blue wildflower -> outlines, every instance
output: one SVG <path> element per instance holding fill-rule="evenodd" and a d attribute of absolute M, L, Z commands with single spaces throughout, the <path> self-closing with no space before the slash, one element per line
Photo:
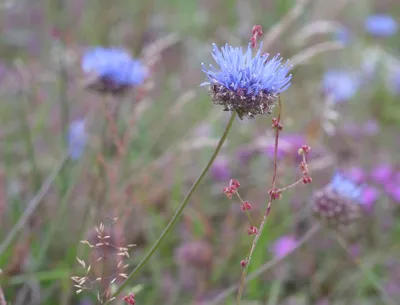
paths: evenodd
<path fill-rule="evenodd" d="M 326 95 L 331 96 L 334 101 L 338 103 L 350 100 L 357 92 L 361 84 L 361 79 L 358 73 L 352 71 L 330 70 L 325 73 L 322 83 L 322 87 L 323 91 Z"/>
<path fill-rule="evenodd" d="M 270 114 L 272 109 L 279 94 L 286 90 L 290 85 L 291 75 L 287 75 L 291 68 L 288 62 L 282 64 L 282 58 L 279 54 L 270 59 L 268 54 L 261 54 L 262 43 L 254 58 L 252 52 L 250 43 L 245 53 L 241 47 L 232 47 L 227 44 L 220 50 L 217 45 L 213 44 L 213 57 L 219 68 L 210 65 L 208 70 L 202 63 L 202 70 L 206 75 L 208 81 L 201 85 L 210 85 L 210 91 L 214 103 L 223 106 L 225 111 L 236 111 L 241 119 L 244 117 L 252 118 L 258 114 Z"/>
<path fill-rule="evenodd" d="M 360 201 L 364 190 L 364 187 L 358 185 L 350 179 L 346 177 L 342 174 L 340 172 L 336 172 L 333 177 L 330 184 L 331 188 L 337 193 L 344 197 L 354 201 Z"/>
<path fill-rule="evenodd" d="M 84 152 L 86 144 L 88 137 L 85 126 L 85 120 L 77 120 L 70 123 L 67 137 L 68 145 L 68 155 L 72 160 L 76 160 L 80 159 Z"/>
<path fill-rule="evenodd" d="M 134 60 L 126 51 L 120 48 L 110 48 L 96 47 L 88 50 L 83 56 L 81 64 L 82 69 L 86 74 L 94 76 L 94 81 L 89 83 L 88 87 L 97 91 L 102 92 L 120 93 L 129 88 L 135 86 L 142 84 L 147 75 L 147 70 L 138 60 Z"/>
<path fill-rule="evenodd" d="M 368 17 L 365 21 L 364 25 L 367 32 L 373 36 L 378 37 L 387 37 L 392 36 L 397 32 L 398 28 L 398 24 L 396 20 L 392 17 L 388 15 L 380 14 L 376 14 L 378 15 L 372 15 Z"/>
<path fill-rule="evenodd" d="M 348 45 L 352 40 L 352 36 L 349 30 L 350 29 L 344 28 L 339 28 L 334 34 L 334 36 L 335 40 L 336 40 L 344 44 L 344 45 Z"/>

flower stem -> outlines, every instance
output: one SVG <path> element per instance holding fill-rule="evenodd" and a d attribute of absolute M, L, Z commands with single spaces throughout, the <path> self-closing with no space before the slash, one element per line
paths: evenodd
<path fill-rule="evenodd" d="M 133 278 L 143 267 L 149 260 L 155 252 L 159 247 L 162 242 L 174 226 L 178 220 L 187 204 L 191 198 L 195 191 L 202 181 L 208 171 L 212 165 L 224 143 L 231 128 L 233 123 L 236 116 L 236 112 L 232 112 L 230 120 L 222 136 L 209 161 L 202 171 L 199 176 L 194 183 L 188 193 L 179 206 L 173 217 L 157 240 L 146 255 L 129 275 L 128 277 L 114 293 L 112 296 L 112 298 L 116 297 L 128 284 Z"/>
<path fill-rule="evenodd" d="M 269 200 L 267 208 L 257 234 L 254 239 L 251 246 L 249 253 L 247 257 L 247 262 L 246 266 L 243 270 L 240 281 L 239 288 L 237 296 L 237 304 L 240 304 L 244 289 L 246 276 L 251 260 L 254 251 L 257 245 L 258 241 L 261 236 L 269 215 L 273 199 L 271 194 Z M 278 161 L 277 154 L 278 156 L 279 134 L 279 128 L 275 128 L 275 135 L 274 158 L 273 173 L 272 182 L 272 186 L 271 190 L 274 190 L 276 186 L 277 167 L 278 167 L 277 161 Z M 282 113 L 282 106 L 281 101 L 279 96 L 278 103 L 278 117 L 277 119 L 279 123 Z"/>

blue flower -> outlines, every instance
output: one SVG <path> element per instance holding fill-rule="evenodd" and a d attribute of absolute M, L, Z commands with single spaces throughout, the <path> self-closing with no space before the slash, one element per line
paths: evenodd
<path fill-rule="evenodd" d="M 279 94 L 286 90 L 290 86 L 291 76 L 288 74 L 292 66 L 287 62 L 282 65 L 282 58 L 279 54 L 270 59 L 268 54 L 261 55 L 262 44 L 254 57 L 252 51 L 250 43 L 245 53 L 241 47 L 232 47 L 227 44 L 220 49 L 213 43 L 213 57 L 219 68 L 210 65 L 208 70 L 202 63 L 202 70 L 206 75 L 208 81 L 201 85 L 209 85 L 214 104 L 223 105 L 225 111 L 235 111 L 239 114 L 240 118 L 246 117 L 251 118 L 258 114 L 265 114 L 270 113 Z"/>
<path fill-rule="evenodd" d="M 335 32 L 334 35 L 335 40 L 336 40 L 344 44 L 344 45 L 348 45 L 352 40 L 352 36 L 350 32 L 347 28 L 341 28 Z"/>
<path fill-rule="evenodd" d="M 330 70 L 325 73 L 322 83 L 324 93 L 332 97 L 334 101 L 338 103 L 341 102 L 350 100 L 357 92 L 360 86 L 361 82 L 360 76 L 356 72 L 350 71 Z"/>
<path fill-rule="evenodd" d="M 68 131 L 67 139 L 68 143 L 68 155 L 72 160 L 76 160 L 80 159 L 84 152 L 88 137 L 85 126 L 85 120 L 77 120 L 70 123 Z"/>
<path fill-rule="evenodd" d="M 330 187 L 336 192 L 342 196 L 348 199 L 355 201 L 361 201 L 363 192 L 364 191 L 364 187 L 357 184 L 350 179 L 346 177 L 342 174 L 340 172 L 336 172 L 333 177 L 330 183 Z"/>
<path fill-rule="evenodd" d="M 81 66 L 83 71 L 87 74 L 96 77 L 95 82 L 90 83 L 89 88 L 102 92 L 110 92 L 117 93 L 130 87 L 142 84 L 147 75 L 147 70 L 139 61 L 132 59 L 129 53 L 122 49 L 118 48 L 110 48 L 97 47 L 87 50 L 82 59 Z"/>
<path fill-rule="evenodd" d="M 373 36 L 378 37 L 388 37 L 393 35 L 397 32 L 398 28 L 398 24 L 396 20 L 392 17 L 388 15 L 380 14 L 376 14 L 378 15 L 372 15 L 368 17 L 365 21 L 364 25 L 367 32 Z"/>

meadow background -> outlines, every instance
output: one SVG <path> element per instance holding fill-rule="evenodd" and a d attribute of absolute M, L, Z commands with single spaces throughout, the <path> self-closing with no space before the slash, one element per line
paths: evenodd
<path fill-rule="evenodd" d="M 200 63 L 212 63 L 212 43 L 246 46 L 251 36 L 252 25 L 261 24 L 268 53 L 278 53 L 294 62 L 292 86 L 281 96 L 284 109 L 279 158 L 278 185 L 284 187 L 300 178 L 298 148 L 305 143 L 313 147 L 308 161 L 313 183 L 288 190 L 280 201 L 275 202 L 249 268 L 249 273 L 260 271 L 246 286 L 242 304 L 317 305 L 400 304 L 400 134 L 400 32 L 388 38 L 371 37 L 364 28 L 365 17 L 377 13 L 390 14 L 400 22 L 399 0 L 278 0 L 149 0 L 145 1 L 5 0 L 0 3 L 0 285 L 9 304 L 76 304 L 85 305 L 96 304 L 96 287 L 77 295 L 71 277 L 83 275 L 77 257 L 93 265 L 93 277 L 101 276 L 105 271 L 94 266 L 99 253 L 88 248 L 81 240 L 96 243 L 95 227 L 103 223 L 114 244 L 136 244 L 124 262 L 128 272 L 136 265 L 158 237 L 210 156 L 229 118 L 229 114 L 212 104 L 206 88 L 198 86 L 205 80 Z M 270 116 L 259 116 L 252 120 L 236 120 L 221 153 L 204 181 L 192 198 L 178 224 L 138 276 L 130 283 L 124 295 L 134 291 L 137 304 L 235 304 L 235 291 L 228 289 L 239 282 L 241 271 L 240 262 L 246 255 L 253 239 L 247 235 L 248 221 L 235 197 L 230 201 L 221 191 L 233 177 L 241 183 L 240 195 L 251 203 L 253 221 L 259 225 L 266 207 L 272 174 L 273 133 Z M 337 168 L 377 189 L 364 238 L 347 243 L 323 228 L 306 237 L 317 221 L 311 216 L 310 198 L 315 191 L 327 185 Z M 97 45 L 124 46 L 151 68 L 150 77 L 142 87 L 121 98 L 105 97 L 86 90 L 79 61 L 86 48 Z M 346 78 L 344 83 L 353 94 L 341 103 L 332 101 L 323 89 L 326 72 L 345 69 L 363 80 L 355 88 Z M 88 138 L 84 155 L 77 160 L 66 160 L 68 126 L 73 120 L 86 118 Z M 119 273 L 117 251 L 107 248 L 106 272 L 110 275 Z M 394 173 L 389 177 L 377 178 L 377 173 Z M 122 304 L 121 295 L 113 304 Z"/>

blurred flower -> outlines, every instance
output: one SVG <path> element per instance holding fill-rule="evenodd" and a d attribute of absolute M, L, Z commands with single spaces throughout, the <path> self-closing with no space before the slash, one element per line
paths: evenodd
<path fill-rule="evenodd" d="M 365 21 L 364 26 L 367 32 L 373 36 L 378 37 L 388 37 L 393 35 L 397 32 L 398 28 L 398 24 L 396 20 L 392 17 L 388 15 L 380 14 L 376 14 L 378 15 L 372 15 L 368 17 Z"/>
<path fill-rule="evenodd" d="M 296 248 L 297 244 L 297 243 L 296 239 L 292 236 L 287 235 L 281 237 L 273 244 L 272 248 L 272 252 L 273 252 L 275 257 L 279 259 L 285 256 Z"/>
<path fill-rule="evenodd" d="M 130 55 L 125 50 L 118 48 L 110 48 L 96 47 L 87 50 L 82 59 L 81 65 L 82 69 L 87 75 L 93 77 L 88 82 L 88 88 L 104 93 L 107 92 L 116 93 L 120 93 L 133 86 L 139 85 L 143 83 L 147 75 L 147 69 L 137 60 L 132 59 Z"/>
<path fill-rule="evenodd" d="M 387 181 L 384 188 L 389 197 L 395 201 L 399 203 L 400 203 L 400 185 L 397 184 L 391 181 Z"/>
<path fill-rule="evenodd" d="M 229 161 L 227 157 L 223 156 L 218 156 L 215 160 L 211 168 L 211 174 L 215 180 L 220 181 L 226 181 L 232 178 L 231 171 L 229 167 Z"/>
<path fill-rule="evenodd" d="M 351 42 L 352 38 L 351 34 L 348 28 L 343 27 L 339 29 L 334 33 L 334 39 L 344 44 L 345 45 L 349 44 Z"/>
<path fill-rule="evenodd" d="M 348 172 L 347 170 L 347 174 L 350 179 L 356 183 L 360 183 L 364 182 L 365 178 L 366 178 L 366 174 L 363 168 L 359 167 L 352 167 Z"/>
<path fill-rule="evenodd" d="M 389 74 L 388 88 L 395 94 L 399 94 L 400 96 L 400 65 L 399 65 L 395 67 L 394 68 Z"/>
<path fill-rule="evenodd" d="M 358 73 L 351 71 L 330 70 L 325 73 L 322 84 L 322 89 L 324 93 L 332 98 L 336 103 L 347 101 L 351 99 L 357 92 L 361 83 L 361 80 Z"/>
<path fill-rule="evenodd" d="M 208 81 L 200 85 L 209 85 L 214 104 L 223 105 L 225 111 L 236 111 L 241 119 L 244 117 L 252 118 L 258 114 L 269 114 L 279 94 L 286 90 L 290 85 L 291 75 L 287 75 L 291 67 L 288 62 L 282 64 L 282 58 L 279 54 L 268 60 L 269 55 L 265 54 L 261 55 L 262 43 L 254 58 L 252 55 L 252 49 L 250 43 L 245 53 L 241 47 L 235 48 L 227 44 L 220 50 L 217 45 L 213 44 L 213 57 L 220 69 L 216 69 L 212 64 L 208 70 L 203 63 L 202 70 L 206 75 Z"/>
<path fill-rule="evenodd" d="M 315 192 L 312 197 L 311 202 L 313 215 L 329 228 L 336 230 L 342 234 L 346 238 L 353 241 L 361 235 L 365 231 L 360 220 L 364 214 L 364 211 L 362 207 L 362 197 L 363 187 L 359 186 L 339 172 L 336 172 L 328 185 L 322 189 Z"/>
<path fill-rule="evenodd" d="M 251 147 L 241 147 L 237 150 L 236 155 L 239 161 L 242 165 L 247 165 L 250 160 L 256 153 L 257 152 L 255 148 Z"/>
<path fill-rule="evenodd" d="M 393 169 L 391 165 L 387 164 L 380 164 L 374 168 L 371 173 L 371 177 L 373 181 L 377 183 L 382 184 L 389 180 L 392 177 L 393 173 Z"/>
<path fill-rule="evenodd" d="M 367 187 L 365 187 L 362 193 L 361 201 L 365 207 L 366 208 L 366 212 L 372 212 L 372 210 L 374 205 L 377 201 L 379 197 L 379 193 L 377 189 L 373 187 L 369 186 Z"/>
<path fill-rule="evenodd" d="M 77 120 L 70 123 L 68 133 L 67 139 L 68 143 L 68 152 L 69 156 L 72 160 L 76 160 L 80 159 L 84 152 L 88 137 L 85 126 L 85 120 Z"/>

